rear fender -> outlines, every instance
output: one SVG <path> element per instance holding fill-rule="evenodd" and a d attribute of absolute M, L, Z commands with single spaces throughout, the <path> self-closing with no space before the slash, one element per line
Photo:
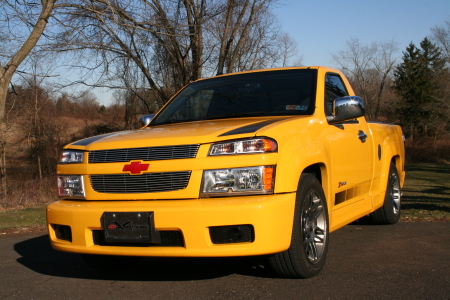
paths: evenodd
<path fill-rule="evenodd" d="M 373 210 L 375 210 L 382 206 L 384 202 L 385 195 L 391 162 L 395 163 L 398 173 L 400 177 L 400 186 L 403 187 L 405 178 L 404 165 L 404 151 L 403 144 L 399 145 L 399 142 L 388 142 L 387 142 L 386 138 L 381 149 L 383 150 L 382 158 L 382 163 L 381 172 L 380 176 L 374 176 L 374 180 L 378 180 L 378 182 L 374 182 L 372 186 L 373 187 L 371 193 L 373 196 Z"/>

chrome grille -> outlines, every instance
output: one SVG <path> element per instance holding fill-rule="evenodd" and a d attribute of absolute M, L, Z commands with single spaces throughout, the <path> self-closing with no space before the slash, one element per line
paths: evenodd
<path fill-rule="evenodd" d="M 132 160 L 154 161 L 155 160 L 183 159 L 188 158 L 195 158 L 200 144 L 193 144 L 191 145 L 183 145 L 169 146 L 151 147 L 131 148 L 100 150 L 91 151 L 89 154 L 89 163 L 102 163 L 125 162 Z"/>
<path fill-rule="evenodd" d="M 180 172 L 145 173 L 141 175 L 118 174 L 102 175 L 90 175 L 91 186 L 96 192 L 105 193 L 147 193 L 158 192 L 173 191 L 183 189 L 187 187 L 190 177 L 191 171 L 182 171 Z"/>

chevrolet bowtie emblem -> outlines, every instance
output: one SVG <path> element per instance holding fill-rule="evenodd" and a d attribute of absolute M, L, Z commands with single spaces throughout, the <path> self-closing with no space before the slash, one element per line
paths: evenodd
<path fill-rule="evenodd" d="M 136 162 L 132 162 L 129 164 L 124 166 L 122 171 L 125 172 L 130 172 L 131 175 L 140 174 L 143 172 L 148 170 L 150 164 L 143 164 L 139 161 L 134 161 Z"/>

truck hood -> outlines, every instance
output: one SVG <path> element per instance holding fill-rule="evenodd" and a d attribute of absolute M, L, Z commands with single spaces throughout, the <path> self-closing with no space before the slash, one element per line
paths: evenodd
<path fill-rule="evenodd" d="M 85 150 L 96 150 L 135 147 L 164 146 L 171 145 L 194 144 L 201 144 L 243 137 L 249 137 L 257 135 L 261 131 L 271 128 L 279 123 L 283 123 L 293 119 L 304 118 L 304 116 L 276 116 L 272 117 L 258 117 L 231 119 L 209 120 L 193 122 L 170 124 L 135 130 L 115 132 L 80 140 L 66 146 L 66 148 Z"/>

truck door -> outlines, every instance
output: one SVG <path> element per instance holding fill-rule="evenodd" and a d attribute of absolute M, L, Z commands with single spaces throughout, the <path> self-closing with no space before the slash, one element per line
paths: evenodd
<path fill-rule="evenodd" d="M 371 144 L 369 130 L 364 118 L 357 119 L 337 124 L 328 125 L 326 137 L 327 137 L 330 154 L 331 182 L 332 199 L 330 199 L 331 205 L 333 212 L 333 223 L 337 223 L 346 222 L 350 219 L 354 219 L 364 215 L 371 211 L 372 205 L 368 192 L 370 188 L 372 163 Z M 339 74 L 331 73 L 327 73 L 325 83 L 325 106 L 326 114 L 330 114 L 332 107 L 332 101 L 338 97 L 349 96 L 344 83 Z"/>

